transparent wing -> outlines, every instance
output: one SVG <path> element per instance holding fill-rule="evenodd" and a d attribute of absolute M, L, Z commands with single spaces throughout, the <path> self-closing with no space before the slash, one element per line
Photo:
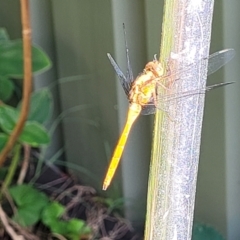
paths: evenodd
<path fill-rule="evenodd" d="M 218 70 L 232 59 L 235 55 L 235 50 L 233 49 L 227 49 L 223 50 L 216 52 L 209 56 L 208 61 L 208 72 L 207 74 L 209 75 L 217 71 Z"/>
<path fill-rule="evenodd" d="M 225 83 L 221 83 L 208 86 L 207 86 L 204 88 L 192 90 L 174 94 L 167 94 L 167 93 L 159 97 L 159 106 L 156 107 L 159 108 L 161 110 L 163 109 L 161 105 L 162 103 L 166 103 L 177 99 L 180 99 L 193 96 L 199 94 L 204 94 L 208 91 L 231 84 L 235 83 L 233 82 L 229 82 Z"/>
<path fill-rule="evenodd" d="M 233 49 L 227 49 L 216 52 L 209 56 L 209 58 L 204 60 L 208 60 L 208 75 L 212 74 L 218 70 L 230 61 L 235 55 L 235 50 Z M 229 82 L 227 83 L 223 83 L 215 84 L 210 86 L 206 86 L 206 88 L 193 90 L 180 93 L 176 94 L 167 94 L 161 97 L 160 97 L 158 106 L 155 106 L 159 109 L 163 109 L 162 104 L 171 101 L 175 99 L 183 98 L 198 94 L 203 94 L 207 91 L 233 83 L 234 82 Z"/>
<path fill-rule="evenodd" d="M 210 75 L 218 70 L 230 61 L 235 55 L 235 50 L 233 49 L 226 49 L 214 53 L 208 57 L 201 60 L 199 61 L 208 61 L 208 70 L 207 75 Z M 171 77 L 177 76 L 177 75 L 187 71 L 191 69 L 193 65 L 194 64 L 191 64 L 186 67 L 182 68 L 181 68 L 176 72 L 171 73 Z M 167 79 L 170 77 L 168 76 L 163 76 L 163 78 Z"/>

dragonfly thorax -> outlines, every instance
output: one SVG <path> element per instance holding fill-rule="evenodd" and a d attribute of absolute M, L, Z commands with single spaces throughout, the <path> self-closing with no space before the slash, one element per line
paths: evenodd
<path fill-rule="evenodd" d="M 136 81 L 139 79 L 136 79 L 136 80 L 133 84 L 131 89 L 129 93 L 129 99 L 130 103 L 136 103 L 142 106 L 146 105 L 147 104 L 152 101 L 153 97 L 155 93 L 155 85 L 156 85 L 154 80 L 150 81 L 144 81 L 146 82 L 138 81 L 140 82 Z M 141 75 L 139 78 L 141 78 L 140 80 L 142 80 Z M 143 75 L 143 77 L 146 77 L 146 75 Z"/>
<path fill-rule="evenodd" d="M 163 70 L 162 66 L 159 61 L 155 60 L 148 63 L 147 63 L 143 71 L 136 79 L 133 83 L 130 90 L 129 95 L 129 99 L 130 103 L 136 103 L 142 106 L 143 106 L 153 101 L 154 96 L 155 98 L 156 86 L 156 82 L 160 80 L 158 79 L 161 78 L 163 74 Z"/>

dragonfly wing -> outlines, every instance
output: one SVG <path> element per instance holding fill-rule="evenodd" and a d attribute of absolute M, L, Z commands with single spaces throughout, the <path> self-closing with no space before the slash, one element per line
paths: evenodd
<path fill-rule="evenodd" d="M 134 80 L 131 66 L 130 61 L 129 54 L 129 50 L 126 37 L 126 33 L 125 24 L 123 23 L 124 38 L 125 42 L 126 53 L 127 63 L 127 81 L 128 79 L 130 86 L 131 84 Z"/>
<path fill-rule="evenodd" d="M 166 94 L 162 96 L 160 96 L 159 101 L 160 103 L 164 103 L 172 101 L 178 99 L 180 99 L 193 96 L 195 95 L 204 94 L 208 91 L 231 84 L 235 83 L 233 82 L 228 82 L 226 83 L 220 83 L 212 85 L 207 86 L 204 88 L 187 91 L 174 94 Z M 158 106 L 159 109 L 162 110 L 162 107 Z"/>
<path fill-rule="evenodd" d="M 126 52 L 127 66 L 127 76 L 125 76 L 116 62 L 113 58 L 109 53 L 107 55 L 112 65 L 115 70 L 115 71 L 119 78 L 122 86 L 127 96 L 129 95 L 129 93 L 133 80 L 134 82 L 133 74 L 130 62 L 129 53 L 129 51 L 127 43 L 126 34 L 125 25 L 123 24 L 124 37 L 125 43 Z"/>
<path fill-rule="evenodd" d="M 127 96 L 128 96 L 130 88 L 130 84 L 126 77 L 123 73 L 118 65 L 109 53 L 107 53 L 107 55 L 117 75 L 124 90 Z"/>
<path fill-rule="evenodd" d="M 207 75 L 211 75 L 212 74 L 218 70 L 230 61 L 235 55 L 235 50 L 233 49 L 226 49 L 214 53 L 208 57 L 201 60 L 199 61 L 204 61 L 204 62 L 208 61 L 208 70 Z M 191 69 L 193 65 L 191 64 L 186 67 L 182 68 L 181 68 L 176 72 L 175 73 L 171 73 L 171 77 L 173 77 L 187 71 Z M 170 77 L 166 77 L 166 79 L 168 78 Z"/>
<path fill-rule="evenodd" d="M 212 54 L 212 55 L 209 56 L 208 63 L 208 75 L 209 75 L 217 71 L 218 70 L 232 59 L 235 55 L 235 50 L 233 49 L 225 49 Z"/>

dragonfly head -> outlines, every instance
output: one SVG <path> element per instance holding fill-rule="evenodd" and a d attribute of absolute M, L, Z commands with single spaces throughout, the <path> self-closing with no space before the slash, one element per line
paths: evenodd
<path fill-rule="evenodd" d="M 159 61 L 155 60 L 148 62 L 145 67 L 144 70 L 145 73 L 147 73 L 151 72 L 154 76 L 155 77 L 157 78 L 163 76 L 164 72 L 163 66 L 162 65 Z"/>

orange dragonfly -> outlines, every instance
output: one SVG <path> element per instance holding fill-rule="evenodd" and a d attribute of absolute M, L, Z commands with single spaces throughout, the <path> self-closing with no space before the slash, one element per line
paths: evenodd
<path fill-rule="evenodd" d="M 110 184 L 115 173 L 121 158 L 128 136 L 133 124 L 140 114 L 146 115 L 155 113 L 156 107 L 157 97 L 157 93 L 156 89 L 158 84 L 164 87 L 162 80 L 171 77 L 164 75 L 164 70 L 162 65 L 156 58 L 148 63 L 146 65 L 142 73 L 139 74 L 137 78 L 134 79 L 133 76 L 129 58 L 129 50 L 127 46 L 125 29 L 124 28 L 125 44 L 126 49 L 127 69 L 127 75 L 125 76 L 121 70 L 118 65 L 109 53 L 107 55 L 114 69 L 120 80 L 122 86 L 128 98 L 129 102 L 129 106 L 126 123 L 113 154 L 108 170 L 103 183 L 103 190 L 106 190 Z M 215 72 L 228 62 L 234 57 L 235 53 L 234 49 L 224 49 L 226 50 L 219 51 L 209 56 L 208 61 L 208 75 L 209 75 Z M 199 89 L 178 94 L 182 97 L 200 93 L 205 93 L 205 91 L 210 90 L 216 87 L 223 86 L 231 83 L 222 83 L 209 86 L 204 89 Z"/>

